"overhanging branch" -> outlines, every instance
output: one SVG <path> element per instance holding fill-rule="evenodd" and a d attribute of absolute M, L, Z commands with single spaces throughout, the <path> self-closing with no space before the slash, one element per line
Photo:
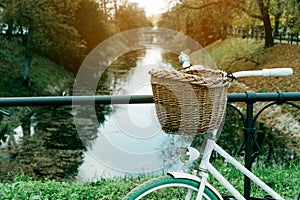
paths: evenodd
<path fill-rule="evenodd" d="M 249 16 L 257 19 L 262 20 L 262 16 L 261 15 L 257 15 L 253 13 L 252 13 L 246 8 L 240 5 L 238 1 L 233 0 L 233 1 L 220 0 L 216 0 L 204 3 L 200 5 L 194 5 L 194 3 L 189 1 L 184 0 L 180 0 L 180 3 L 181 1 L 183 7 L 190 9 L 203 9 L 211 6 L 218 5 L 226 5 L 226 6 L 240 10 L 245 13 Z"/>
<path fill-rule="evenodd" d="M 185 7 L 189 9 L 202 9 L 210 6 L 215 5 L 220 3 L 220 1 L 218 1 L 218 0 L 205 3 L 204 3 L 200 5 L 194 5 L 192 4 L 194 3 L 190 2 L 184 0 L 180 0 L 180 3 L 181 1 L 183 7 Z"/>

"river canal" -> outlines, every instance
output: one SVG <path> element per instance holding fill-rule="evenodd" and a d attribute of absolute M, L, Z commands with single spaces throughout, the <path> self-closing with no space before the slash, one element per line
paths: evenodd
<path fill-rule="evenodd" d="M 154 104 L 144 104 L 140 105 L 111 105 L 112 112 L 105 116 L 105 120 L 98 129 L 97 135 L 97 139 L 92 142 L 85 154 L 84 162 L 79 169 L 79 179 L 84 180 L 88 180 L 97 179 L 97 177 L 115 177 L 127 175 L 148 174 L 155 174 L 164 172 L 171 169 L 175 170 L 180 168 L 184 165 L 179 161 L 177 154 L 179 146 L 188 146 L 191 144 L 193 137 L 180 137 L 166 134 L 162 132 L 156 116 Z M 174 65 L 178 67 L 178 62 L 177 55 L 172 54 L 156 47 L 150 47 L 129 53 L 121 57 L 108 68 L 104 76 L 107 80 L 98 82 L 110 83 L 109 89 L 112 95 L 151 95 L 152 93 L 148 71 L 152 69 L 159 69 L 172 70 Z M 127 67 L 118 65 L 126 65 Z"/>

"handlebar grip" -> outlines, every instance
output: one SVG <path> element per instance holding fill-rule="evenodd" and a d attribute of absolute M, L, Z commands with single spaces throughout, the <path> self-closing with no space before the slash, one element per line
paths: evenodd
<path fill-rule="evenodd" d="M 263 76 L 266 77 L 276 77 L 291 76 L 293 73 L 293 69 L 291 68 L 275 68 L 273 69 L 263 69 Z"/>

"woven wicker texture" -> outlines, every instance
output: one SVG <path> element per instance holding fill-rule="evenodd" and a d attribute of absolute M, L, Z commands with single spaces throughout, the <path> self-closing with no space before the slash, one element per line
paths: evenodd
<path fill-rule="evenodd" d="M 151 76 L 151 82 L 156 111 L 160 123 L 163 131 L 168 134 L 189 135 L 196 135 L 205 133 L 219 128 L 221 122 L 224 116 L 227 100 L 227 88 L 228 82 L 225 71 L 213 70 L 204 69 L 202 70 L 163 71 L 152 70 L 149 72 Z"/>

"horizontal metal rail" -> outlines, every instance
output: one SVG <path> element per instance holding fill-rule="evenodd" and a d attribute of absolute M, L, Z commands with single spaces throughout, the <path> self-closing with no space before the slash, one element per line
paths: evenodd
<path fill-rule="evenodd" d="M 152 95 L 138 95 L 114 96 L 110 96 L 104 95 L 102 96 L 63 96 L 41 97 L 16 97 L 0 98 L 0 107 L 23 106 L 37 106 L 66 105 L 77 105 L 86 104 L 94 102 L 96 104 L 127 104 L 154 103 Z"/>
<path fill-rule="evenodd" d="M 87 104 L 93 102 L 96 104 L 133 104 L 150 103 L 154 103 L 152 95 L 136 95 L 114 96 L 109 96 L 103 95 L 105 96 L 63 96 L 41 97 L 10 97 L 0 98 L 0 107 L 26 106 L 40 106 L 63 105 L 74 105 Z M 288 101 L 300 101 L 300 92 L 283 92 L 263 93 L 248 92 L 244 93 L 232 93 L 228 94 L 228 102 L 252 102 L 252 103 L 260 101 L 275 101 L 281 103 Z"/>

